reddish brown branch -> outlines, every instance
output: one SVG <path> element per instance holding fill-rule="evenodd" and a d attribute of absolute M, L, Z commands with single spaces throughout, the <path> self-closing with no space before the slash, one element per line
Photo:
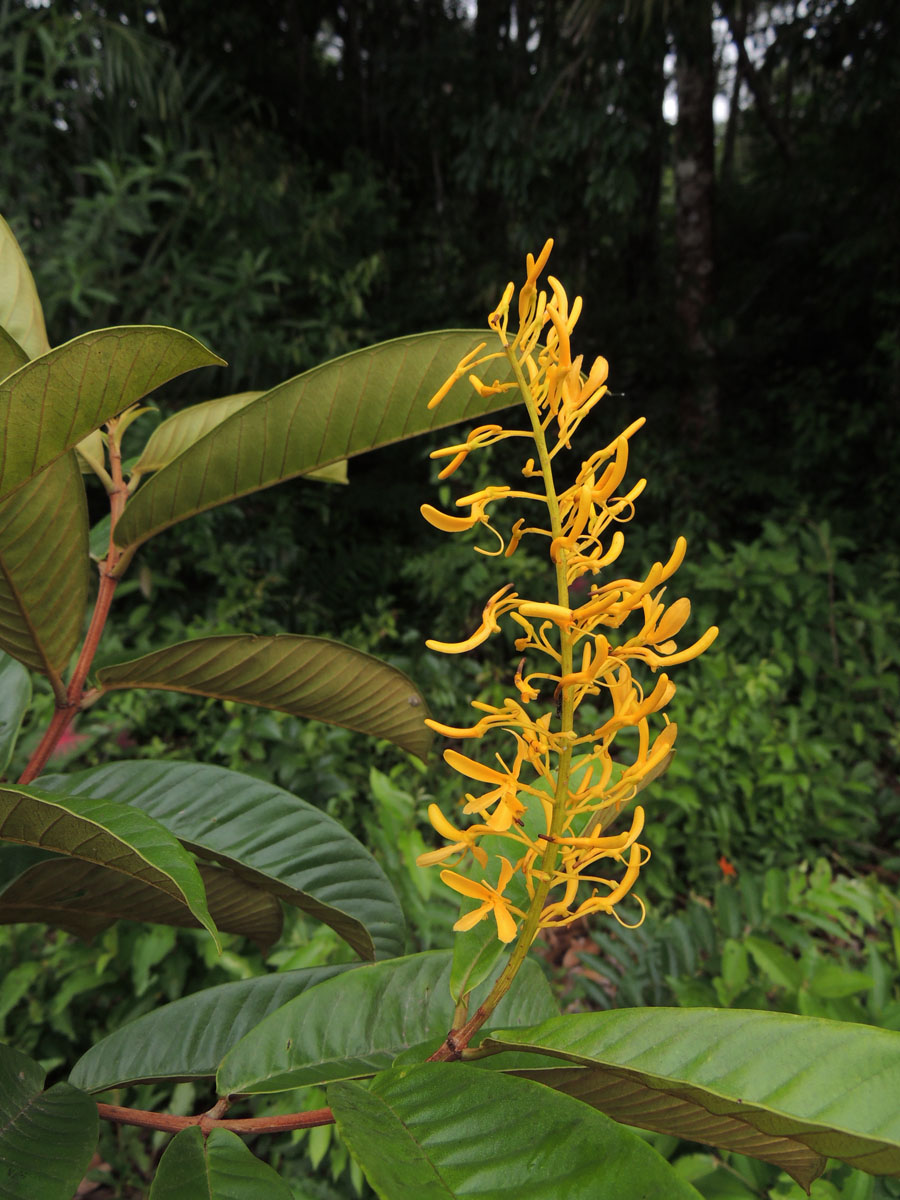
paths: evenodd
<path fill-rule="evenodd" d="M 109 493 L 111 515 L 110 536 L 107 558 L 100 564 L 100 578 L 97 596 L 90 624 L 66 693 L 65 703 L 59 703 L 53 718 L 18 782 L 25 785 L 39 775 L 62 736 L 81 708 L 84 692 L 84 685 L 103 633 L 118 580 L 115 572 L 122 554 L 114 539 L 116 525 L 123 511 L 127 497 L 127 489 L 123 479 L 120 449 L 114 436 L 115 421 L 107 424 L 112 487 Z"/>
<path fill-rule="evenodd" d="M 192 1116 L 178 1116 L 105 1104 L 97 1102 L 99 1117 L 118 1123 L 175 1133 L 193 1126 L 199 1126 L 202 1132 L 207 1134 L 217 1127 L 241 1134 L 275 1133 L 330 1124 L 334 1122 L 332 1110 L 327 1108 L 261 1118 L 231 1119 L 219 1119 L 210 1117 L 208 1113 Z"/>

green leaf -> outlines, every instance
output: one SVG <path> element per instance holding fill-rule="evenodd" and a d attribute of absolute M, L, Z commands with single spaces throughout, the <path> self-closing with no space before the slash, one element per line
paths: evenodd
<path fill-rule="evenodd" d="M 82 637 L 89 584 L 88 516 L 85 492 L 75 453 L 65 454 L 0 504 L 0 647 L 32 669 L 57 681 Z"/>
<path fill-rule="evenodd" d="M 760 970 L 775 986 L 797 991 L 802 983 L 803 973 L 800 963 L 784 948 L 764 938 L 752 936 L 744 939 L 743 944 Z"/>
<path fill-rule="evenodd" d="M 838 999 L 867 991 L 875 984 L 872 975 L 862 972 L 845 968 L 834 962 L 822 962 L 817 964 L 811 973 L 808 982 L 809 991 L 816 997 L 827 999 Z"/>
<path fill-rule="evenodd" d="M 33 865 L 0 891 L 0 924 L 43 922 L 89 940 L 118 920 L 144 921 L 183 927 L 200 927 L 200 923 L 182 900 L 151 885 L 103 867 L 76 859 L 52 859 Z M 218 929 L 252 938 L 264 952 L 279 938 L 282 928 L 282 909 L 276 897 L 239 879 L 232 872 L 198 863 L 209 913 Z"/>
<path fill-rule="evenodd" d="M 198 1126 L 181 1130 L 172 1140 L 161 1158 L 148 1200 L 236 1200 L 292 1200 L 292 1190 L 272 1168 L 254 1156 L 237 1135 L 225 1129 L 213 1129 L 205 1139 Z"/>
<path fill-rule="evenodd" d="M 162 422 L 150 436 L 132 470 L 132 475 L 143 475 L 159 471 L 227 418 L 266 393 L 259 391 L 248 391 L 208 401 L 185 408 Z"/>
<path fill-rule="evenodd" d="M 644 1140 L 614 1122 L 572 1100 L 526 1080 L 485 1072 L 464 1065 L 432 1063 L 392 1070 L 377 1076 L 368 1090 L 355 1083 L 335 1083 L 327 1091 L 341 1135 L 379 1197 L 385 1200 L 449 1200 L 452 1196 L 504 1200 L 645 1200 L 650 1196 L 672 1200 L 698 1200 L 699 1194 Z"/>
<path fill-rule="evenodd" d="M 44 1075 L 40 1067 L 26 1056 L 0 1043 L 0 1196 L 5 1200 L 70 1200 L 88 1165 L 98 1138 L 98 1120 L 96 1104 L 68 1083 L 58 1083 L 46 1092 L 41 1091 Z"/>
<path fill-rule="evenodd" d="M 259 390 L 235 394 L 201 403 L 182 410 L 161 423 L 148 440 L 131 472 L 132 483 L 141 475 L 161 470 L 227 418 L 265 394 Z M 347 483 L 347 460 L 340 460 L 307 475 L 312 480 Z"/>
<path fill-rule="evenodd" d="M 33 277 L 16 238 L 6 221 L 0 215 L 0 325 L 22 350 L 27 358 L 34 358 L 47 352 L 50 348 L 41 305 Z"/>
<path fill-rule="evenodd" d="M 464 379 L 456 385 L 437 409 L 429 410 L 426 403 L 470 350 L 494 337 L 492 333 L 463 330 L 421 334 L 385 342 L 332 360 L 281 384 L 227 418 L 142 486 L 129 502 L 115 532 L 121 547 L 134 547 L 164 529 L 199 512 L 366 451 L 509 406 L 511 393 L 481 399 Z M 494 368 L 498 378 L 505 379 L 509 370 L 499 361 Z"/>
<path fill-rule="evenodd" d="M 452 958 L 450 951 L 433 951 L 358 968 L 348 976 L 324 983 L 290 1002 L 247 1034 L 226 1056 L 217 1075 L 219 1094 L 281 1091 L 306 1085 L 373 1074 L 389 1065 L 397 1055 L 450 1029 L 454 1006 L 448 989 Z M 530 1013 L 556 1011 L 556 1006 L 542 973 L 535 963 L 527 961 L 494 1014 L 494 1021 L 527 1024 Z M 473 995 L 472 1010 L 488 991 L 486 986 Z"/>
<path fill-rule="evenodd" d="M 207 910 L 202 882 L 193 859 L 161 824 L 134 808 L 83 795 L 76 797 L 54 797 L 36 789 L 6 785 L 0 788 L 0 839 L 52 851 L 101 865 L 134 878 L 185 903 L 196 918 L 218 941 L 215 928 Z"/>
<path fill-rule="evenodd" d="M 542 1071 L 538 1078 L 581 1099 L 626 1123 L 737 1151 L 779 1165 L 805 1187 L 821 1173 L 829 1155 L 876 1174 L 900 1174 L 900 1034 L 868 1026 L 772 1012 L 659 1008 L 567 1016 L 548 1021 L 534 1029 L 495 1033 L 483 1045 L 504 1050 L 526 1048 L 570 1061 L 574 1068 L 560 1073 Z"/>
<path fill-rule="evenodd" d="M 1 325 L 0 327 L 0 379 L 4 379 L 18 369 L 28 361 L 28 356 L 21 347 Z"/>
<path fill-rule="evenodd" d="M 6 770 L 16 743 L 24 716 L 30 706 L 32 694 L 31 682 L 29 674 L 18 661 L 0 652 L 0 775 Z"/>
<path fill-rule="evenodd" d="M 243 774 L 204 764 L 130 761 L 63 776 L 45 776 L 40 779 L 41 788 L 54 794 L 87 795 L 143 810 L 191 848 L 332 927 L 363 958 L 392 957 L 404 948 L 405 924 L 401 907 L 385 875 L 368 850 L 334 819 L 282 789 Z"/>
<path fill-rule="evenodd" d="M 214 636 L 183 642 L 97 672 L 103 690 L 143 688 L 165 689 L 247 703 L 337 725 L 391 741 L 424 759 L 433 737 L 424 720 L 429 714 L 423 697 L 404 673 L 370 655 L 329 639 L 285 634 L 265 637 L 252 635 Z"/>
<path fill-rule="evenodd" d="M 296 970 L 218 985 L 167 1004 L 128 1023 L 91 1047 L 76 1063 L 69 1080 L 87 1092 L 98 1092 L 139 1082 L 180 1082 L 214 1077 L 219 1064 L 232 1047 L 267 1016 L 309 988 L 357 967 L 354 963 Z"/>
<path fill-rule="evenodd" d="M 222 365 L 222 361 L 189 335 L 161 326 L 124 326 L 87 333 L 32 360 L 0 383 L 0 427 L 16 436 L 7 436 L 0 462 L 0 500 L 5 497 L 112 417 L 155 388 L 186 371 L 203 366 Z"/>

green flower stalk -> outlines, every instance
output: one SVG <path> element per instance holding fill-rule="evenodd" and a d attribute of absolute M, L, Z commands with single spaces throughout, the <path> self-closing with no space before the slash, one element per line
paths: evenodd
<path fill-rule="evenodd" d="M 514 679 L 515 693 L 498 706 L 474 701 L 479 718 L 472 726 L 454 727 L 429 719 L 430 727 L 452 740 L 477 740 L 496 727 L 510 735 L 510 754 L 488 765 L 450 748 L 443 757 L 466 781 L 462 811 L 472 822 L 460 829 L 434 804 L 428 810 L 432 824 L 448 844 L 419 858 L 421 866 L 473 858 L 486 876 L 480 883 L 445 866 L 440 875 L 446 885 L 477 903 L 453 927 L 462 931 L 493 917 L 501 941 L 520 940 L 512 959 L 520 961 L 539 929 L 564 925 L 593 913 L 612 913 L 631 892 L 650 851 L 638 841 L 644 825 L 644 809 L 634 806 L 628 828 L 614 834 L 607 830 L 647 783 L 664 769 L 672 754 L 677 730 L 663 711 L 676 691 L 667 669 L 703 654 L 718 634 L 715 626 L 682 650 L 675 641 L 691 613 L 687 597 L 664 604 L 665 587 L 683 560 L 687 543 L 679 537 L 667 563 L 655 563 L 643 579 L 601 578 L 622 554 L 625 538 L 619 526 L 629 520 L 646 480 L 624 489 L 630 440 L 645 421 L 638 419 L 607 445 L 591 454 L 568 484 L 560 484 L 556 473 L 574 434 L 606 393 L 607 364 L 601 357 L 585 373 L 581 356 L 572 356 L 571 337 L 582 307 L 578 297 L 571 306 L 559 280 L 548 276 L 549 294 L 537 286 L 553 245 L 549 240 L 536 260 L 528 255 L 526 280 L 518 295 L 516 334 L 509 331 L 512 282 L 489 318 L 500 348 L 486 353 L 484 344 L 465 357 L 428 405 L 433 408 L 465 374 L 482 397 L 518 389 L 524 403 L 528 428 L 480 425 L 461 443 L 436 451 L 432 457 L 450 459 L 439 475 L 447 479 L 476 451 L 507 438 L 525 439 L 531 453 L 521 470 L 525 486 L 492 485 L 457 500 L 458 515 L 422 505 L 424 518 L 449 534 L 483 525 L 496 541 L 484 554 L 512 557 L 523 538 L 543 538 L 555 574 L 556 594 L 552 601 L 522 598 L 508 583 L 489 597 L 478 629 L 460 643 L 426 642 L 431 649 L 450 654 L 469 652 L 499 631 L 503 617 L 519 626 L 516 648 L 523 657 Z M 610 712 L 598 727 L 581 731 L 575 726 L 579 708 L 587 697 L 604 697 Z M 503 532 L 495 525 L 494 508 L 513 501 L 528 511 Z M 616 739 L 626 729 L 637 730 L 637 749 L 629 763 L 614 755 Z M 501 358 L 508 361 L 514 378 L 502 383 L 474 372 Z M 528 903 L 518 907 L 506 893 L 516 875 L 523 878 Z M 573 604 L 571 586 L 585 575 L 592 580 L 587 598 Z M 634 677 L 635 664 L 660 673 L 651 688 Z M 661 713 L 655 733 L 650 721 Z"/>

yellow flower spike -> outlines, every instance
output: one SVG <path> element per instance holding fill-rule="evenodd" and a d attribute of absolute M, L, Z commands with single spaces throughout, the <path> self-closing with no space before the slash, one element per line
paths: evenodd
<path fill-rule="evenodd" d="M 484 881 L 477 883 L 448 870 L 441 871 L 441 879 L 448 886 L 465 896 L 481 901 L 480 907 L 463 916 L 453 927 L 454 931 L 465 931 L 471 929 L 485 917 L 492 914 L 495 919 L 500 940 L 507 943 L 516 937 L 517 924 L 510 911 L 511 902 L 502 895 L 513 874 L 512 864 L 504 857 L 500 857 L 501 867 L 496 889 Z"/>
<path fill-rule="evenodd" d="M 446 461 L 441 478 L 458 471 L 473 450 L 508 437 L 532 437 L 536 452 L 521 471 L 526 480 L 540 480 L 534 493 L 493 485 L 455 501 L 468 514 L 451 517 L 427 506 L 422 510 L 433 525 L 451 532 L 485 525 L 499 540 L 502 554 L 512 555 L 526 535 L 546 536 L 557 592 L 545 599 L 521 599 L 509 583 L 489 598 L 479 628 L 462 643 L 427 642 L 430 648 L 453 654 L 477 647 L 499 629 L 499 619 L 507 614 L 522 632 L 514 644 L 523 657 L 515 672 L 515 693 L 497 706 L 475 701 L 480 717 L 464 729 L 429 719 L 429 727 L 449 738 L 473 740 L 502 729 L 516 740 L 515 760 L 488 765 L 448 749 L 444 759 L 466 779 L 481 785 L 481 795 L 466 792 L 463 806 L 474 822 L 459 831 L 440 814 L 431 819 L 448 845 L 423 856 L 425 862 L 441 862 L 455 854 L 485 854 L 481 840 L 492 836 L 516 843 L 516 866 L 500 855 L 498 887 L 443 871 L 444 882 L 478 903 L 454 928 L 466 930 L 491 915 L 504 942 L 516 936 L 515 912 L 526 919 L 518 943 L 486 1004 L 489 1011 L 514 974 L 538 928 L 567 924 L 583 914 L 616 914 L 616 906 L 631 890 L 650 851 L 639 843 L 645 812 L 636 805 L 628 831 L 610 832 L 614 819 L 670 762 L 677 730 L 663 713 L 676 688 L 665 672 L 645 687 L 631 672 L 636 662 L 654 671 L 688 660 L 705 650 L 718 632 L 714 627 L 683 651 L 676 642 L 691 613 L 687 598 L 664 604 L 665 585 L 684 559 L 686 542 L 677 538 L 667 563 L 656 562 L 642 579 L 621 578 L 598 583 L 576 601 L 571 590 L 581 578 L 597 575 L 620 557 L 626 540 L 619 526 L 629 522 L 646 480 L 626 486 L 630 440 L 645 422 L 637 418 L 604 448 L 590 454 L 562 487 L 556 477 L 575 433 L 607 393 L 608 362 L 595 358 L 585 379 L 583 357 L 573 352 L 571 339 L 583 306 L 579 296 L 571 304 L 560 281 L 550 276 L 549 293 L 537 287 L 553 244 L 548 241 L 537 258 L 528 255 L 526 280 L 518 295 L 518 330 L 507 330 L 516 290 L 510 284 L 488 319 L 503 349 L 486 354 L 483 345 L 462 360 L 435 403 L 464 375 L 485 399 L 517 386 L 528 415 L 527 430 L 485 424 L 472 430 L 465 441 L 433 454 Z M 544 520 L 513 514 L 508 547 L 487 518 L 490 506 L 499 501 L 544 505 Z M 588 696 L 607 706 L 598 728 L 580 735 L 575 729 L 579 706 Z M 531 903 L 526 914 L 512 908 L 502 895 L 514 871 L 521 871 Z M 637 730 L 637 752 L 612 760 L 617 734 Z M 515 373 L 515 385 L 487 375 L 486 364 L 502 356 Z M 621 865 L 619 880 L 594 874 L 603 859 Z M 573 777 L 573 751 L 583 746 L 586 752 Z M 534 654 L 551 660 L 547 670 L 535 669 Z M 580 883 L 592 885 L 590 895 L 578 902 Z M 553 707 L 541 706 L 541 688 Z M 662 712 L 662 729 L 650 728 Z"/>

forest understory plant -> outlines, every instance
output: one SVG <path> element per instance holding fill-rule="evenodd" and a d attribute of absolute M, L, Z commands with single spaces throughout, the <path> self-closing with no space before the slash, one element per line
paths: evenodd
<path fill-rule="evenodd" d="M 652 1008 L 563 1015 L 529 949 L 537 933 L 588 916 L 641 918 L 633 888 L 648 857 L 638 796 L 672 758 L 675 729 L 662 712 L 675 691 L 667 670 L 704 652 L 716 628 L 678 648 L 690 602 L 663 596 L 686 551 L 683 539 L 642 578 L 608 578 L 643 482 L 623 486 L 634 423 L 563 479 L 565 453 L 606 392 L 604 359 L 584 372 L 569 343 L 581 306 L 551 277 L 549 295 L 538 287 L 551 245 L 529 261 L 514 335 L 509 330 L 512 284 L 488 320 L 496 351 L 476 329 L 412 335 L 343 356 L 263 392 L 241 393 L 187 408 L 161 423 L 141 448 L 124 447 L 142 399 L 182 372 L 222 361 L 186 334 L 153 325 L 97 330 L 51 349 L 31 274 L 7 225 L 0 225 L 0 650 L 0 750 L 6 765 L 31 698 L 30 671 L 48 681 L 56 712 L 19 782 L 0 784 L 0 922 L 41 921 L 89 940 L 121 918 L 241 934 L 267 950 L 279 937 L 285 904 L 334 929 L 358 961 L 272 973 L 208 988 L 154 1008 L 101 1038 L 47 1089 L 43 1065 L 14 1046 L 0 1045 L 0 1193 L 21 1199 L 70 1200 L 95 1152 L 99 1120 L 169 1132 L 148 1196 L 291 1197 L 290 1185 L 239 1137 L 333 1123 L 376 1194 L 396 1200 L 436 1196 L 697 1197 L 700 1193 L 628 1125 L 687 1138 L 775 1163 L 807 1189 L 833 1155 L 874 1174 L 900 1175 L 900 1035 L 888 1030 L 775 1012 Z M 487 601 L 479 630 L 460 643 L 429 642 L 434 651 L 456 654 L 481 645 L 507 616 L 517 627 L 515 693 L 499 704 L 475 703 L 479 718 L 467 728 L 436 722 L 417 687 L 392 665 L 330 639 L 289 634 L 193 637 L 122 662 L 93 666 L 119 581 L 147 540 L 190 516 L 294 477 L 342 482 L 350 456 L 463 420 L 478 422 L 466 439 L 438 453 L 447 478 L 479 447 L 519 437 L 530 445 L 523 486 L 491 485 L 457 501 L 461 516 L 422 507 L 430 523 L 450 532 L 484 527 L 494 557 L 512 557 L 522 539 L 545 539 L 556 587 L 552 599 L 524 599 L 506 582 Z M 464 901 L 453 950 L 409 954 L 403 911 L 378 860 L 337 822 L 301 798 L 261 780 L 199 762 L 128 760 L 66 774 L 46 772 L 51 753 L 81 711 L 123 688 L 160 689 L 254 705 L 357 730 L 425 759 L 435 731 L 459 744 L 505 738 L 514 751 L 485 764 L 451 746 L 443 757 L 466 780 L 465 823 L 434 806 L 430 820 L 446 844 L 421 856 Z M 125 1088 L 187 1080 L 209 1089 L 213 1105 L 188 1117 L 121 1106 Z M 328 1107 L 252 1116 L 253 1097 L 272 1097 L 289 1110 L 292 1092 L 324 1086 Z M 98 477 L 108 497 L 109 520 L 89 531 L 83 472 Z M 529 513 L 500 533 L 495 512 L 501 499 Z M 500 426 L 484 417 L 511 404 L 525 419 Z M 100 576 L 88 618 L 91 547 Z M 651 687 L 634 669 L 658 672 Z"/>

